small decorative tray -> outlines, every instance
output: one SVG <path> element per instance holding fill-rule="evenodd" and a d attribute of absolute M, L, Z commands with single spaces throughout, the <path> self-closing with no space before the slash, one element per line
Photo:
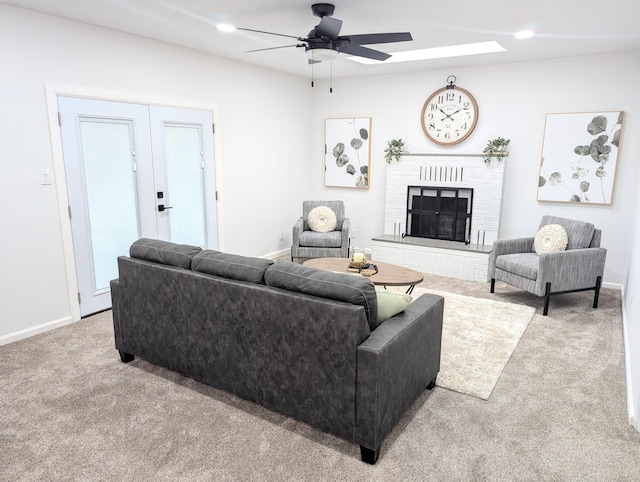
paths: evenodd
<path fill-rule="evenodd" d="M 374 264 L 368 263 L 367 261 L 363 263 L 358 263 L 359 267 L 353 266 L 350 262 L 350 267 L 346 271 L 359 273 L 362 275 L 368 277 L 375 275 L 378 271 L 378 267 Z"/>
<path fill-rule="evenodd" d="M 349 263 L 350 268 L 359 269 L 360 269 L 367 265 L 369 263 L 365 260 L 357 262 L 350 260 Z"/>

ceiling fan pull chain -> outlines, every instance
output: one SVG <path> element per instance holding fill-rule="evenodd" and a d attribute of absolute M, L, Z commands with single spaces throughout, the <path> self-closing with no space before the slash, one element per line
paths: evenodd
<path fill-rule="evenodd" d="M 332 71 L 333 65 L 333 61 L 331 61 L 330 64 L 330 93 L 334 92 L 333 91 L 332 84 L 333 78 Z"/>

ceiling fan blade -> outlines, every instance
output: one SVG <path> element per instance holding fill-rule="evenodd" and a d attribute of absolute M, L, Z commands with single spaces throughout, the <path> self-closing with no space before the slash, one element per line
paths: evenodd
<path fill-rule="evenodd" d="M 301 47 L 305 45 L 299 44 L 293 44 L 289 45 L 279 46 L 267 48 L 257 49 L 246 51 L 244 52 L 247 53 L 256 52 L 272 50 L 285 48 L 294 47 Z"/>
<path fill-rule="evenodd" d="M 321 18 L 319 25 L 315 29 L 315 35 L 322 37 L 326 37 L 332 40 L 337 40 L 343 21 L 329 16 L 325 16 Z"/>
<path fill-rule="evenodd" d="M 299 37 L 283 34 L 265 31 L 238 27 L 237 30 L 259 33 L 278 36 L 289 38 L 292 38 L 301 41 L 305 40 Z"/>
<path fill-rule="evenodd" d="M 396 33 L 385 33 L 367 34 L 343 36 L 338 39 L 339 41 L 348 40 L 351 44 L 362 45 L 409 41 L 414 40 L 409 32 L 398 32 Z"/>
<path fill-rule="evenodd" d="M 345 53 L 361 57 L 368 58 L 381 61 L 388 59 L 392 55 L 386 53 L 371 49 L 355 44 L 345 44 L 341 44 L 340 49 L 339 49 L 341 53 Z"/>

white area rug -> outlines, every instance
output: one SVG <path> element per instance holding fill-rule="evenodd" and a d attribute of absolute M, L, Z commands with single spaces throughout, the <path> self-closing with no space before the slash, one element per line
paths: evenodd
<path fill-rule="evenodd" d="M 445 297 L 441 362 L 441 367 L 437 380 L 438 386 L 487 400 L 512 354 L 535 312 L 534 308 L 521 305 L 459 295 L 416 287 L 413 292 L 414 298 L 426 292 Z"/>

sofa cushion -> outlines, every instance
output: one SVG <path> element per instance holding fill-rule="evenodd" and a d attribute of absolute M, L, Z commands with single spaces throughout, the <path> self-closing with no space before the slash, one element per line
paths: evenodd
<path fill-rule="evenodd" d="M 202 247 L 179 244 L 165 241 L 146 238 L 141 238 L 132 244 L 129 251 L 130 257 L 134 258 L 182 268 L 189 269 L 191 265 L 192 258 L 202 251 Z"/>
<path fill-rule="evenodd" d="M 304 231 L 300 234 L 299 241 L 300 246 L 307 247 L 341 247 L 342 243 L 341 231 L 334 231 L 326 233 L 320 233 L 312 231 Z"/>
<path fill-rule="evenodd" d="M 537 279 L 539 263 L 539 256 L 535 253 L 519 253 L 515 254 L 500 255 L 496 258 L 495 267 L 507 272 L 533 280 Z"/>
<path fill-rule="evenodd" d="M 326 271 L 304 266 L 290 262 L 276 262 L 265 272 L 265 281 L 267 285 L 316 296 L 350 303 L 363 306 L 370 328 L 372 332 L 379 324 L 378 318 L 376 293 L 373 283 L 369 279 L 364 277 Z"/>
<path fill-rule="evenodd" d="M 252 282 L 260 284 L 264 284 L 264 275 L 267 269 L 273 264 L 272 260 L 229 254 L 211 250 L 206 250 L 193 257 L 191 265 L 191 270 L 237 280 Z"/>
<path fill-rule="evenodd" d="M 335 212 L 327 206 L 318 206 L 310 211 L 307 219 L 310 229 L 315 232 L 324 233 L 334 231 L 337 224 L 337 220 Z"/>
<path fill-rule="evenodd" d="M 539 229 L 534 239 L 534 249 L 537 254 L 562 251 L 566 250 L 568 243 L 568 236 L 565 228 L 558 224 L 548 224 Z"/>
<path fill-rule="evenodd" d="M 588 248 L 590 245 L 593 238 L 595 227 L 592 223 L 552 216 L 543 216 L 540 224 L 540 228 L 548 224 L 559 224 L 567 231 L 568 241 L 567 249 L 573 249 Z"/>
<path fill-rule="evenodd" d="M 407 294 L 399 292 L 386 290 L 387 289 L 376 289 L 378 313 L 378 323 L 381 323 L 385 320 L 403 311 L 413 301 L 413 297 Z"/>

